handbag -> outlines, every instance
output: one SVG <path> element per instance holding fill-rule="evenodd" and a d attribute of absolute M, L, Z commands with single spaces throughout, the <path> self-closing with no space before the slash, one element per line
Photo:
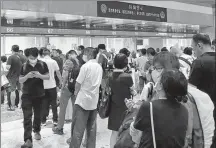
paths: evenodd
<path fill-rule="evenodd" d="M 109 117 L 110 110 L 111 100 L 111 88 L 109 87 L 105 89 L 103 93 L 103 91 L 102 89 L 101 95 L 99 99 L 98 106 L 97 108 L 99 116 L 103 119 Z"/>
<path fill-rule="evenodd" d="M 152 136 L 153 140 L 153 144 L 154 148 L 156 148 L 156 144 L 155 135 L 154 127 L 153 114 L 153 106 L 151 101 L 150 103 L 150 112 L 151 122 Z"/>

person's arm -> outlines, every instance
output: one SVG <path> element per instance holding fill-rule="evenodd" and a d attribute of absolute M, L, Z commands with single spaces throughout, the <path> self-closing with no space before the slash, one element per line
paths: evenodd
<path fill-rule="evenodd" d="M 39 72 L 38 71 L 34 72 L 34 77 L 44 80 L 49 80 L 50 78 L 49 71 L 46 63 L 43 63 L 44 65 L 43 73 L 42 74 Z"/>
<path fill-rule="evenodd" d="M 62 87 L 63 89 L 66 85 L 68 78 L 68 74 L 70 73 L 66 70 L 63 70 L 62 77 Z"/>
<path fill-rule="evenodd" d="M 24 83 L 26 81 L 30 78 L 33 78 L 34 76 L 35 75 L 31 72 L 29 72 L 29 73 L 25 75 L 23 70 L 23 66 L 22 66 L 20 74 L 19 81 L 20 83 Z"/>
<path fill-rule="evenodd" d="M 87 70 L 85 66 L 82 66 L 80 70 L 79 74 L 76 80 L 75 89 L 75 90 L 74 94 L 77 95 L 79 93 L 81 86 L 82 83 L 84 82 L 86 75 Z"/>
<path fill-rule="evenodd" d="M 198 87 L 199 87 L 200 83 L 200 81 L 202 78 L 202 72 L 201 61 L 199 60 L 195 60 L 192 65 L 191 73 L 190 74 L 189 79 L 189 83 L 190 83 L 195 86 Z"/>
<path fill-rule="evenodd" d="M 12 56 L 10 56 L 7 61 L 6 68 L 8 71 L 11 67 L 12 61 Z"/>
<path fill-rule="evenodd" d="M 59 67 L 56 61 L 55 60 L 54 65 L 56 74 L 59 80 L 60 87 L 62 84 L 62 78 L 61 73 L 59 69 Z"/>

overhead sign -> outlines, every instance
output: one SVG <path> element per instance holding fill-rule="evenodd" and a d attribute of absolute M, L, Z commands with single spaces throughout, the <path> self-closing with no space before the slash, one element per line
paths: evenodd
<path fill-rule="evenodd" d="M 163 22 L 167 22 L 167 9 L 165 8 L 149 6 L 136 4 L 122 2 L 114 1 L 97 1 L 97 16 L 100 17 L 116 18 L 125 19 L 141 20 L 152 21 Z"/>

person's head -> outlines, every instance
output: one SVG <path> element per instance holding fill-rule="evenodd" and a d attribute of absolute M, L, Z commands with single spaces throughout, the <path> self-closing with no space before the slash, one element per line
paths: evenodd
<path fill-rule="evenodd" d="M 84 53 L 82 57 L 85 62 L 86 62 L 92 59 L 96 59 L 96 57 L 98 53 L 97 49 L 90 47 L 88 47 L 84 49 Z"/>
<path fill-rule="evenodd" d="M 146 54 L 147 52 L 147 57 L 149 61 L 152 61 L 153 59 L 156 54 L 156 52 L 154 48 L 151 47 L 147 49 Z"/>
<path fill-rule="evenodd" d="M 114 67 L 118 69 L 122 69 L 125 70 L 128 64 L 128 59 L 126 55 L 122 53 L 120 53 L 116 55 L 114 59 Z"/>
<path fill-rule="evenodd" d="M 212 42 L 212 50 L 215 51 L 216 49 L 216 40 L 215 38 Z"/>
<path fill-rule="evenodd" d="M 177 56 L 176 56 L 170 52 L 169 52 L 163 51 L 165 52 L 161 52 L 156 55 L 153 60 L 153 68 L 150 72 L 152 81 L 156 84 L 160 79 L 161 77 L 161 73 L 162 75 L 163 70 L 175 69 L 179 69 L 180 68 L 180 64 L 178 59 Z"/>
<path fill-rule="evenodd" d="M 186 47 L 183 52 L 185 54 L 192 56 L 193 50 L 191 47 Z"/>
<path fill-rule="evenodd" d="M 111 48 L 111 53 L 115 54 L 113 53 L 115 53 L 115 48 Z"/>
<path fill-rule="evenodd" d="M 78 45 L 77 53 L 78 55 L 82 55 L 84 52 L 85 47 L 81 45 L 79 47 Z"/>
<path fill-rule="evenodd" d="M 181 72 L 177 69 L 166 69 L 168 70 L 164 70 L 161 76 L 160 82 L 156 90 L 160 96 L 158 97 L 165 97 L 171 102 L 182 102 L 188 101 L 184 99 L 187 94 L 188 82 L 186 78 L 182 72 Z"/>
<path fill-rule="evenodd" d="M 132 51 L 131 54 L 131 56 L 134 60 L 136 57 L 136 51 Z"/>
<path fill-rule="evenodd" d="M 28 59 L 31 65 L 32 64 L 36 64 L 39 52 L 39 50 L 35 47 L 31 48 L 28 48 L 24 51 L 25 55 Z"/>
<path fill-rule="evenodd" d="M 165 47 L 164 46 L 161 50 L 161 52 L 166 51 L 167 51 L 169 50 Z"/>
<path fill-rule="evenodd" d="M 197 34 L 193 36 L 192 43 L 192 47 L 194 51 L 196 57 L 198 57 L 202 55 L 202 54 L 206 52 L 211 51 L 211 41 L 209 36 L 205 34 Z"/>
<path fill-rule="evenodd" d="M 1 56 L 1 62 L 4 63 L 7 61 L 7 57 L 5 56 Z"/>
<path fill-rule="evenodd" d="M 59 57 L 62 53 L 63 52 L 59 49 L 56 50 L 58 55 Z"/>
<path fill-rule="evenodd" d="M 52 56 L 54 57 L 58 57 L 59 55 L 58 51 L 56 50 L 58 49 L 52 49 Z"/>
<path fill-rule="evenodd" d="M 70 50 L 67 54 L 68 57 L 66 58 L 71 59 L 76 59 L 77 55 L 77 52 L 74 50 Z"/>
<path fill-rule="evenodd" d="M 118 52 L 124 54 L 128 57 L 130 56 L 130 52 L 127 48 L 123 48 Z"/>
<path fill-rule="evenodd" d="M 42 47 L 39 51 L 39 55 L 42 57 L 46 56 L 50 56 L 51 53 L 50 50 L 45 47 Z"/>
<path fill-rule="evenodd" d="M 177 56 L 177 57 L 181 56 L 183 52 L 180 48 L 176 46 L 172 46 L 170 49 L 170 52 Z"/>
<path fill-rule="evenodd" d="M 13 54 L 14 53 L 18 53 L 19 51 L 19 46 L 17 45 L 13 45 L 11 50 Z"/>
<path fill-rule="evenodd" d="M 22 55 L 23 55 L 23 50 L 19 50 L 19 54 Z"/>
<path fill-rule="evenodd" d="M 147 51 L 144 47 L 143 49 L 140 50 L 142 56 L 145 56 Z"/>
<path fill-rule="evenodd" d="M 102 52 L 106 50 L 106 48 L 105 44 L 99 44 L 98 46 L 99 52 Z"/>

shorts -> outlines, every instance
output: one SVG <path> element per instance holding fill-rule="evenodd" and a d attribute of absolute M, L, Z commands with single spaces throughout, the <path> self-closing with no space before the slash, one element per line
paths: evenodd
<path fill-rule="evenodd" d="M 20 84 L 18 79 L 8 79 L 10 84 L 10 86 L 8 90 L 10 92 L 12 92 L 16 90 L 17 88 L 17 90 L 21 90 L 21 84 Z"/>

